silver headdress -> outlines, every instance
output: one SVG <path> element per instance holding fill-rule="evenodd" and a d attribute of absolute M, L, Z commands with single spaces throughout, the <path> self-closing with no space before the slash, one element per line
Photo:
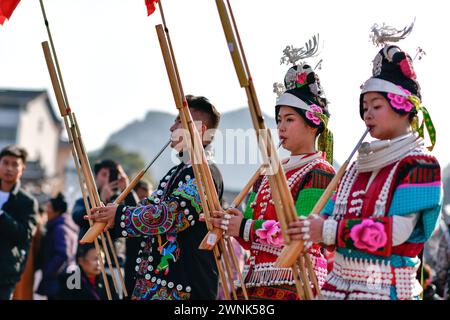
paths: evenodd
<path fill-rule="evenodd" d="M 306 64 L 305 59 L 314 57 L 318 55 L 319 49 L 319 34 L 315 35 L 305 43 L 304 47 L 296 48 L 292 45 L 286 47 L 283 51 L 283 55 L 280 60 L 280 64 L 292 64 L 293 67 L 298 66 L 295 68 L 290 68 L 287 73 L 285 77 L 285 83 L 290 83 L 295 82 L 298 72 L 295 70 L 301 70 L 304 65 Z M 273 92 L 277 94 L 278 98 L 282 94 L 288 89 L 292 89 L 288 85 L 287 89 L 284 83 L 275 82 L 273 85 Z M 320 70 L 322 60 L 320 60 L 316 65 L 314 69 L 319 68 Z M 311 72 L 312 70 L 308 70 Z"/>
<path fill-rule="evenodd" d="M 405 38 L 411 33 L 415 23 L 415 18 L 410 26 L 406 26 L 406 27 L 400 30 L 390 26 L 386 25 L 385 23 L 381 26 L 375 23 L 372 27 L 370 37 L 371 40 L 375 46 L 381 46 L 385 45 L 389 42 L 397 42 Z"/>

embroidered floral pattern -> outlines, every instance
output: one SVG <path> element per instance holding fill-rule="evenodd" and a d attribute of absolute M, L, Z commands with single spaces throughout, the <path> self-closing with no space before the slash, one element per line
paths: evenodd
<path fill-rule="evenodd" d="M 365 219 L 363 222 L 353 227 L 350 232 L 350 237 L 351 237 L 356 248 L 371 251 L 375 251 L 385 245 L 387 241 L 387 236 L 382 223 L 378 222 L 374 222 L 373 220 Z"/>
<path fill-rule="evenodd" d="M 321 121 L 320 118 L 315 115 L 314 112 L 322 114 L 323 113 L 321 108 L 318 106 L 314 104 L 313 103 L 310 107 L 312 111 L 306 111 L 306 117 L 310 120 L 316 125 L 320 125 Z"/>
<path fill-rule="evenodd" d="M 281 232 L 281 228 L 279 222 L 274 220 L 268 220 L 263 223 L 261 228 L 255 231 L 257 236 L 259 237 L 258 240 L 260 243 L 272 245 L 278 247 L 282 245 L 283 244 L 283 240 Z"/>
<path fill-rule="evenodd" d="M 399 110 L 403 110 L 406 112 L 410 112 L 413 108 L 414 107 L 412 103 L 408 100 L 408 97 L 403 96 L 392 93 L 388 93 L 387 95 L 390 101 L 391 106 L 396 109 Z M 397 86 L 410 97 L 411 94 L 409 91 L 405 89 L 400 86 Z"/>

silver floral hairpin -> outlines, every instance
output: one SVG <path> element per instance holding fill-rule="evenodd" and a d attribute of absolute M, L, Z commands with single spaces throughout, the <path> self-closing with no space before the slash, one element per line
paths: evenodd
<path fill-rule="evenodd" d="M 380 26 L 376 23 L 372 26 L 371 31 L 370 38 L 374 45 L 380 46 L 384 45 L 389 42 L 397 42 L 405 38 L 411 33 L 415 23 L 415 17 L 414 21 L 408 26 L 400 30 L 390 26 L 386 25 L 384 22 L 382 26 Z"/>
<path fill-rule="evenodd" d="M 292 66 L 302 66 L 307 62 L 303 61 L 303 60 L 317 56 L 319 51 L 319 33 L 307 41 L 303 47 L 296 48 L 292 45 L 286 47 L 283 51 L 283 55 L 280 60 L 280 64 L 292 64 Z M 277 94 L 277 97 L 279 97 L 286 91 L 286 87 L 283 83 L 275 82 L 273 85 L 273 92 Z M 320 60 L 313 69 L 321 68 L 322 60 Z"/>
<path fill-rule="evenodd" d="M 293 45 L 287 46 L 283 51 L 283 55 L 280 61 L 280 64 L 285 64 L 289 65 L 290 64 L 295 65 L 300 64 L 299 61 L 308 58 L 316 56 L 319 50 L 319 33 L 310 39 L 306 42 L 304 47 L 298 48 L 293 47 Z"/>

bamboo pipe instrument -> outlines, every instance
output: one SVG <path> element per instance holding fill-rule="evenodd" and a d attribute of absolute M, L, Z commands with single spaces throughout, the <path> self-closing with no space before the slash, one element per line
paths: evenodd
<path fill-rule="evenodd" d="M 369 131 L 367 128 L 364 133 L 361 137 L 349 156 L 340 168 L 327 187 L 315 205 L 310 214 L 320 214 L 320 213 L 327 203 L 329 198 L 331 198 L 333 191 L 336 190 L 338 183 L 343 176 L 354 154 L 358 150 Z M 298 258 L 303 250 L 303 241 L 296 240 L 292 241 L 290 245 L 284 247 L 274 266 L 279 268 L 292 266 Z"/>
<path fill-rule="evenodd" d="M 248 98 L 249 106 L 252 120 L 257 136 L 261 153 L 265 162 L 269 164 L 273 174 L 268 176 L 269 183 L 272 191 L 275 208 L 285 244 L 289 244 L 291 240 L 286 233 L 288 224 L 296 219 L 297 215 L 292 197 L 288 187 L 284 171 L 278 158 L 275 150 L 270 132 L 265 126 L 261 111 L 246 58 L 229 1 L 227 1 L 228 9 L 225 5 L 223 0 L 215 0 L 229 49 L 241 87 L 244 87 Z M 297 264 L 292 266 L 297 292 L 300 298 L 310 298 L 310 295 L 305 293 L 301 287 L 309 288 L 309 281 L 305 283 L 306 268 L 304 264 Z M 299 271 L 301 280 L 296 276 Z M 230 12 L 231 20 L 228 15 L 228 11 Z"/>
<path fill-rule="evenodd" d="M 63 118 L 71 146 L 72 153 L 75 164 L 78 168 L 77 172 L 85 206 L 88 214 L 90 214 L 89 202 L 87 200 L 87 196 L 84 191 L 83 180 L 89 194 L 90 199 L 94 198 L 96 192 L 96 188 L 93 195 L 89 189 L 90 184 L 95 186 L 86 153 L 83 144 L 77 123 L 74 116 L 71 111 L 55 48 L 52 36 L 44 7 L 43 0 L 39 0 L 50 43 L 50 47 L 47 42 L 43 43 L 43 48 L 45 57 L 51 78 L 61 115 Z M 114 246 L 110 237 L 109 232 L 107 232 L 108 239 L 110 244 L 112 254 L 118 271 L 122 286 L 125 298 L 127 294 Z M 109 288 L 109 284 L 104 271 L 103 259 L 99 250 L 101 249 L 96 240 L 95 245 L 100 266 L 103 270 L 103 278 L 107 292 L 108 299 L 112 299 Z M 104 237 L 102 237 L 102 244 L 113 279 L 115 290 L 119 295 L 117 282 L 113 273 L 112 266 L 110 262 L 110 258 Z M 83 148 L 82 153 L 76 150 L 77 141 Z M 85 163 L 87 163 L 91 175 L 85 175 L 86 170 Z"/>
<path fill-rule="evenodd" d="M 169 140 L 160 150 L 154 157 L 146 167 L 140 170 L 140 171 L 133 179 L 129 184 L 121 193 L 115 200 L 113 203 L 117 205 L 124 201 L 128 194 L 133 190 L 136 185 L 159 157 L 163 152 L 169 145 L 172 142 Z M 104 230 L 106 226 L 106 223 L 100 222 L 95 222 L 85 234 L 79 243 L 92 243 Z"/>
<path fill-rule="evenodd" d="M 91 212 L 88 204 L 87 197 L 83 183 L 81 164 L 81 161 L 77 155 L 77 152 L 75 146 L 74 138 L 70 129 L 66 104 L 59 80 L 55 68 L 55 62 L 53 61 L 48 42 L 43 42 L 42 45 L 46 62 L 59 109 L 60 113 L 64 120 L 65 127 L 67 132 L 73 158 L 76 168 L 81 191 L 82 193 L 84 203 L 87 209 L 88 214 Z M 101 254 L 101 248 L 96 238 L 95 243 L 94 243 L 100 268 L 108 299 L 112 301 L 112 297 L 103 261 L 103 258 Z"/>
<path fill-rule="evenodd" d="M 206 158 L 201 138 L 193 123 L 191 115 L 184 94 L 167 26 L 166 25 L 161 1 L 158 1 L 160 11 L 164 25 L 164 31 L 161 25 L 156 26 L 157 33 L 165 64 L 176 106 L 179 112 L 183 128 L 189 132 L 187 139 L 189 145 L 187 145 L 198 187 L 207 226 L 209 230 L 213 227 L 209 220 L 211 210 L 220 210 L 220 203 Z M 244 298 L 248 299 L 247 291 L 243 282 L 242 278 L 234 251 L 228 251 L 222 238 L 218 240 L 218 245 L 212 248 L 215 260 L 218 268 L 219 274 L 224 291 L 226 299 L 231 299 L 230 290 L 235 300 L 237 297 L 230 266 L 229 255 L 231 256 L 241 284 Z M 229 248 L 231 245 L 230 239 L 226 239 Z M 225 278 L 224 267 L 227 273 Z"/>

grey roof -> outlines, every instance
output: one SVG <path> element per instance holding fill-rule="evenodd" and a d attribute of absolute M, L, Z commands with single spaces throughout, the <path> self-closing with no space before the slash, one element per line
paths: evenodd
<path fill-rule="evenodd" d="M 53 121 L 58 125 L 61 125 L 61 121 L 57 116 L 51 103 L 47 91 L 45 90 L 35 90 L 13 89 L 8 89 L 0 88 L 0 106 L 3 104 L 13 105 L 17 105 L 19 107 L 25 107 L 29 102 L 42 95 L 45 95 L 45 98 L 48 109 Z"/>

